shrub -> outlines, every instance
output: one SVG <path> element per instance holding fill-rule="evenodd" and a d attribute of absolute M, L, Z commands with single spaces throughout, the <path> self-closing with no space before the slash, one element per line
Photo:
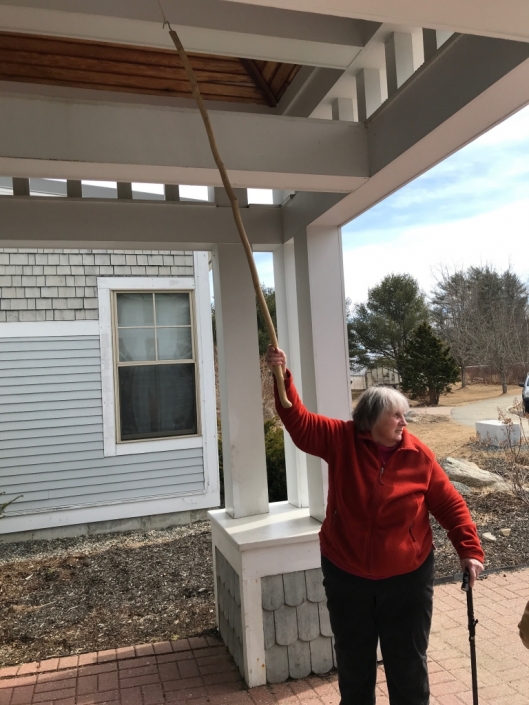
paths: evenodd
<path fill-rule="evenodd" d="M 269 501 L 271 502 L 286 501 L 287 495 L 286 474 L 283 430 L 278 424 L 278 418 L 265 421 L 264 426 L 266 459 Z M 218 441 L 220 484 L 220 507 L 225 507 L 223 467 L 222 446 L 222 439 L 219 431 Z"/>

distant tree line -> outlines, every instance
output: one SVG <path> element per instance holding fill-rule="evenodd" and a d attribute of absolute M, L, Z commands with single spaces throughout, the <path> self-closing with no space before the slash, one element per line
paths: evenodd
<path fill-rule="evenodd" d="M 502 273 L 488 265 L 452 271 L 443 268 L 439 273 L 436 285 L 428 298 L 421 290 L 414 278 L 407 274 L 390 274 L 368 292 L 367 302 L 353 305 L 348 300 L 347 319 L 351 370 L 382 365 L 396 369 L 402 377 L 404 389 L 418 396 L 427 397 L 431 403 L 459 377 L 463 386 L 467 384 L 465 368 L 472 365 L 488 365 L 498 372 L 504 394 L 507 390 L 509 370 L 516 364 L 526 372 L 529 368 L 529 289 L 510 268 Z M 432 368 L 434 358 L 438 361 L 438 371 Z M 417 359 L 421 349 L 424 354 L 422 363 Z M 432 382 L 437 375 L 438 383 Z"/>

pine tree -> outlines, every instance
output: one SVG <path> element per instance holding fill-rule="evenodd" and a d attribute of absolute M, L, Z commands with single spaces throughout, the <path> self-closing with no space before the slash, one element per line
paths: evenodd
<path fill-rule="evenodd" d="M 398 369 L 400 355 L 412 332 L 418 325 L 428 319 L 428 312 L 423 295 L 416 280 L 408 274 L 389 274 L 378 285 L 369 290 L 367 303 L 356 304 L 348 317 L 349 344 L 351 367 L 371 367 L 377 363 Z"/>
<path fill-rule="evenodd" d="M 399 368 L 402 378 L 402 387 L 404 391 L 410 393 L 414 398 L 425 399 L 432 405 L 438 405 L 440 394 L 450 392 L 452 384 L 459 379 L 459 367 L 450 353 L 450 349 L 436 336 L 431 326 L 426 323 L 421 323 L 410 337 L 399 360 Z"/>

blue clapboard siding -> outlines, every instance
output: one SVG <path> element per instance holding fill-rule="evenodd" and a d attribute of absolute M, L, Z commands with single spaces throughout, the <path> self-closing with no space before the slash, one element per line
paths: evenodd
<path fill-rule="evenodd" d="M 103 430 L 99 338 L 95 336 L 71 337 L 0 339 L 0 491 L 6 491 L 5 499 L 20 494 L 24 496 L 8 509 L 8 513 L 43 511 L 51 509 L 204 492 L 203 449 L 158 452 L 105 458 L 103 454 Z"/>

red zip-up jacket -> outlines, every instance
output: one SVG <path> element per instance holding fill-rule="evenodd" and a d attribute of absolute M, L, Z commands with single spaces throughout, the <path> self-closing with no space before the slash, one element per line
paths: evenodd
<path fill-rule="evenodd" d="M 302 403 L 294 386 L 291 374 L 288 370 L 285 379 L 286 392 L 293 406 L 289 409 L 282 408 L 276 392 L 276 406 L 279 415 L 297 448 L 327 461 L 329 468 L 329 486 L 326 516 L 320 532 L 320 542 L 323 555 L 343 570 L 361 577 L 379 579 L 412 572 L 422 564 L 432 549 L 432 533 L 429 520 L 430 512 L 447 532 L 460 558 L 472 558 L 484 562 L 484 556 L 476 529 L 464 500 L 451 483 L 430 449 L 404 428 L 401 444 L 384 468 L 381 462 L 377 447 L 370 433 L 358 432 L 353 421 L 332 419 L 309 412 Z"/>

